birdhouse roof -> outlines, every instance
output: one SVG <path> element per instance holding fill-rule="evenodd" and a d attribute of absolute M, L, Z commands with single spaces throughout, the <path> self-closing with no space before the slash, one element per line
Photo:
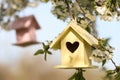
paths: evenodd
<path fill-rule="evenodd" d="M 31 16 L 22 17 L 12 22 L 9 27 L 11 29 L 15 29 L 28 28 L 31 26 L 35 27 L 36 29 L 40 29 L 40 27 L 37 21 L 33 15 L 29 15 Z"/>
<path fill-rule="evenodd" d="M 97 45 L 98 44 L 98 40 L 90 34 L 76 23 L 77 22 L 71 21 L 67 26 L 62 32 L 63 33 L 60 33 L 58 37 L 54 40 L 53 41 L 50 46 L 50 48 L 56 49 L 60 49 L 61 42 L 60 44 L 61 40 L 61 38 L 62 40 L 64 36 L 65 37 L 68 32 L 72 29 L 73 30 L 80 36 L 90 45 L 92 46 L 92 45 L 96 44 Z"/>

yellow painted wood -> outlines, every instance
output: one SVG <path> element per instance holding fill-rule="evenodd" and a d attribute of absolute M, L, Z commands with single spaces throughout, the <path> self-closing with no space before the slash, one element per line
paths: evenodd
<path fill-rule="evenodd" d="M 58 34 L 58 37 L 51 43 L 50 48 L 56 49 L 60 49 L 61 47 L 60 46 L 60 42 L 63 37 L 67 34 L 70 28 L 72 29 L 80 36 L 87 42 L 90 44 L 88 45 L 92 45 L 96 44 L 97 45 L 98 44 L 98 40 L 95 38 L 85 30 L 78 25 L 77 24 L 76 22 L 72 21 L 71 21 L 63 31 L 59 36 Z"/>
<path fill-rule="evenodd" d="M 56 67 L 59 68 L 64 68 L 62 69 L 67 68 L 69 69 L 72 68 L 70 69 L 75 68 L 92 68 L 95 66 L 92 66 L 91 61 L 89 58 L 92 52 L 91 46 L 95 44 L 97 45 L 98 44 L 98 40 L 95 38 L 85 30 L 78 25 L 73 21 L 71 21 L 68 25 L 58 37 L 51 43 L 50 48 L 57 49 L 61 49 L 61 65 Z M 71 50 L 71 46 L 72 48 L 74 50 Z M 74 46 L 74 42 L 76 45 Z M 75 48 L 77 46 L 79 47 Z M 68 46 L 67 44 L 68 42 Z"/>
<path fill-rule="evenodd" d="M 73 67 L 67 66 L 63 66 L 59 65 L 61 66 L 56 66 L 53 68 L 62 69 L 77 69 L 81 68 L 83 69 L 87 69 L 90 68 L 88 69 L 98 68 L 98 66 L 93 66 L 81 67 Z"/>
<path fill-rule="evenodd" d="M 92 66 L 91 61 L 89 58 L 91 56 L 92 50 L 90 45 L 86 42 L 84 42 L 84 46 L 85 44 L 84 48 L 85 46 L 84 51 L 85 59 L 84 57 L 85 61 L 85 64 L 88 66 Z"/>
<path fill-rule="evenodd" d="M 84 66 L 84 60 L 83 62 L 84 58 L 84 45 L 83 41 L 85 41 L 81 38 L 78 38 L 75 33 L 76 32 L 73 32 L 72 30 L 69 32 L 68 33 L 62 40 L 61 43 L 61 47 L 62 61 L 62 65 L 67 66 L 81 66 L 79 65 L 83 66 L 82 65 Z M 66 42 L 68 42 L 68 41 L 72 43 L 76 42 L 75 41 L 79 42 L 79 46 L 78 47 L 75 51 L 75 52 L 72 53 L 68 50 L 66 46 Z"/>

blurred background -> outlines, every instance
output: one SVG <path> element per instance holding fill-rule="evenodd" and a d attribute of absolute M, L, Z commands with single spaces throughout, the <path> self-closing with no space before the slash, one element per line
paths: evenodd
<path fill-rule="evenodd" d="M 1 29 L 0 32 L 0 80 L 66 80 L 74 74 L 75 70 L 71 69 L 55 69 L 54 66 L 59 65 L 61 60 L 60 56 L 60 52 L 59 50 L 55 51 L 51 51 L 53 52 L 53 55 L 48 55 L 47 57 L 47 61 L 44 61 L 44 55 L 42 55 L 34 56 L 34 54 L 38 49 L 42 48 L 42 45 L 40 44 L 33 45 L 25 47 L 22 47 L 11 45 L 16 42 L 16 37 L 15 30 L 7 31 L 3 29 Z M 23 16 L 34 15 L 38 22 L 41 27 L 41 29 L 36 31 L 37 41 L 42 42 L 46 41 L 47 40 L 52 40 L 66 27 L 67 23 L 57 19 L 53 14 L 52 16 L 51 10 L 52 6 L 51 3 L 43 4 L 45 3 L 39 3 L 39 5 L 38 6 L 34 8 L 28 7 L 21 11 L 20 14 L 21 18 Z M 120 65 L 119 60 L 120 53 L 119 55 L 120 49 L 120 26 L 119 28 L 120 23 L 115 20 L 114 20 L 111 22 L 107 22 L 100 20 L 99 16 L 98 15 L 96 25 L 99 37 L 107 38 L 109 37 L 111 38 L 110 43 L 115 49 L 114 51 L 114 55 L 113 60 L 117 63 L 115 64 Z M 86 79 L 87 80 L 104 80 L 105 73 L 101 68 L 101 64 L 95 63 L 92 64 L 100 66 L 99 67 L 99 69 L 90 69 L 85 71 L 84 75 Z M 108 69 L 114 69 L 114 67 L 113 65 L 109 60 L 105 66 Z"/>

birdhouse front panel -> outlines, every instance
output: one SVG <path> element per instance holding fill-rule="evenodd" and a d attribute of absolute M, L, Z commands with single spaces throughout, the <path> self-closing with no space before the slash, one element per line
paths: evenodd
<path fill-rule="evenodd" d="M 16 30 L 17 38 L 17 43 L 23 43 L 28 42 L 32 42 L 36 41 L 35 28 L 31 27 L 30 28 L 22 29 L 20 29 Z"/>
<path fill-rule="evenodd" d="M 70 29 L 68 33 L 66 35 L 61 41 L 61 48 L 62 62 L 62 66 L 75 67 L 84 67 L 88 65 L 89 64 L 85 64 L 85 48 L 84 41 L 74 30 Z"/>

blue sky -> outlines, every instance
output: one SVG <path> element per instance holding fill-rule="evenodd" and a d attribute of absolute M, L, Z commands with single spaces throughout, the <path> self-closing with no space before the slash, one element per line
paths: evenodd
<path fill-rule="evenodd" d="M 50 11 L 52 8 L 51 4 L 49 2 L 48 4 L 40 3 L 40 5 L 36 8 L 28 8 L 24 10 L 20 13 L 20 16 L 25 16 L 29 15 L 34 14 L 40 25 L 42 27 L 41 30 L 37 30 L 36 32 L 37 36 L 37 40 L 43 42 L 41 41 L 52 40 L 66 27 L 67 23 L 57 19 L 55 16 L 50 13 Z M 17 47 L 10 44 L 17 42 L 16 41 L 15 31 L 13 30 L 8 32 L 3 30 L 1 30 L 0 33 L 0 62 L 9 63 L 19 59 L 22 56 L 20 55 L 24 55 L 21 53 L 24 52 L 28 50 L 30 50 L 32 54 L 33 53 L 38 49 L 40 48 L 40 45 L 24 48 Z M 97 28 L 99 35 L 99 37 L 104 38 L 110 37 L 111 38 L 110 42 L 111 46 L 115 47 L 114 56 L 114 58 L 113 58 L 118 65 L 120 65 L 119 60 L 118 62 L 120 54 L 119 51 L 120 53 L 120 22 L 118 22 L 115 20 L 111 22 L 108 22 L 100 20 L 99 16 L 97 19 Z M 108 62 L 109 65 L 112 65 L 110 64 L 112 63 Z"/>

